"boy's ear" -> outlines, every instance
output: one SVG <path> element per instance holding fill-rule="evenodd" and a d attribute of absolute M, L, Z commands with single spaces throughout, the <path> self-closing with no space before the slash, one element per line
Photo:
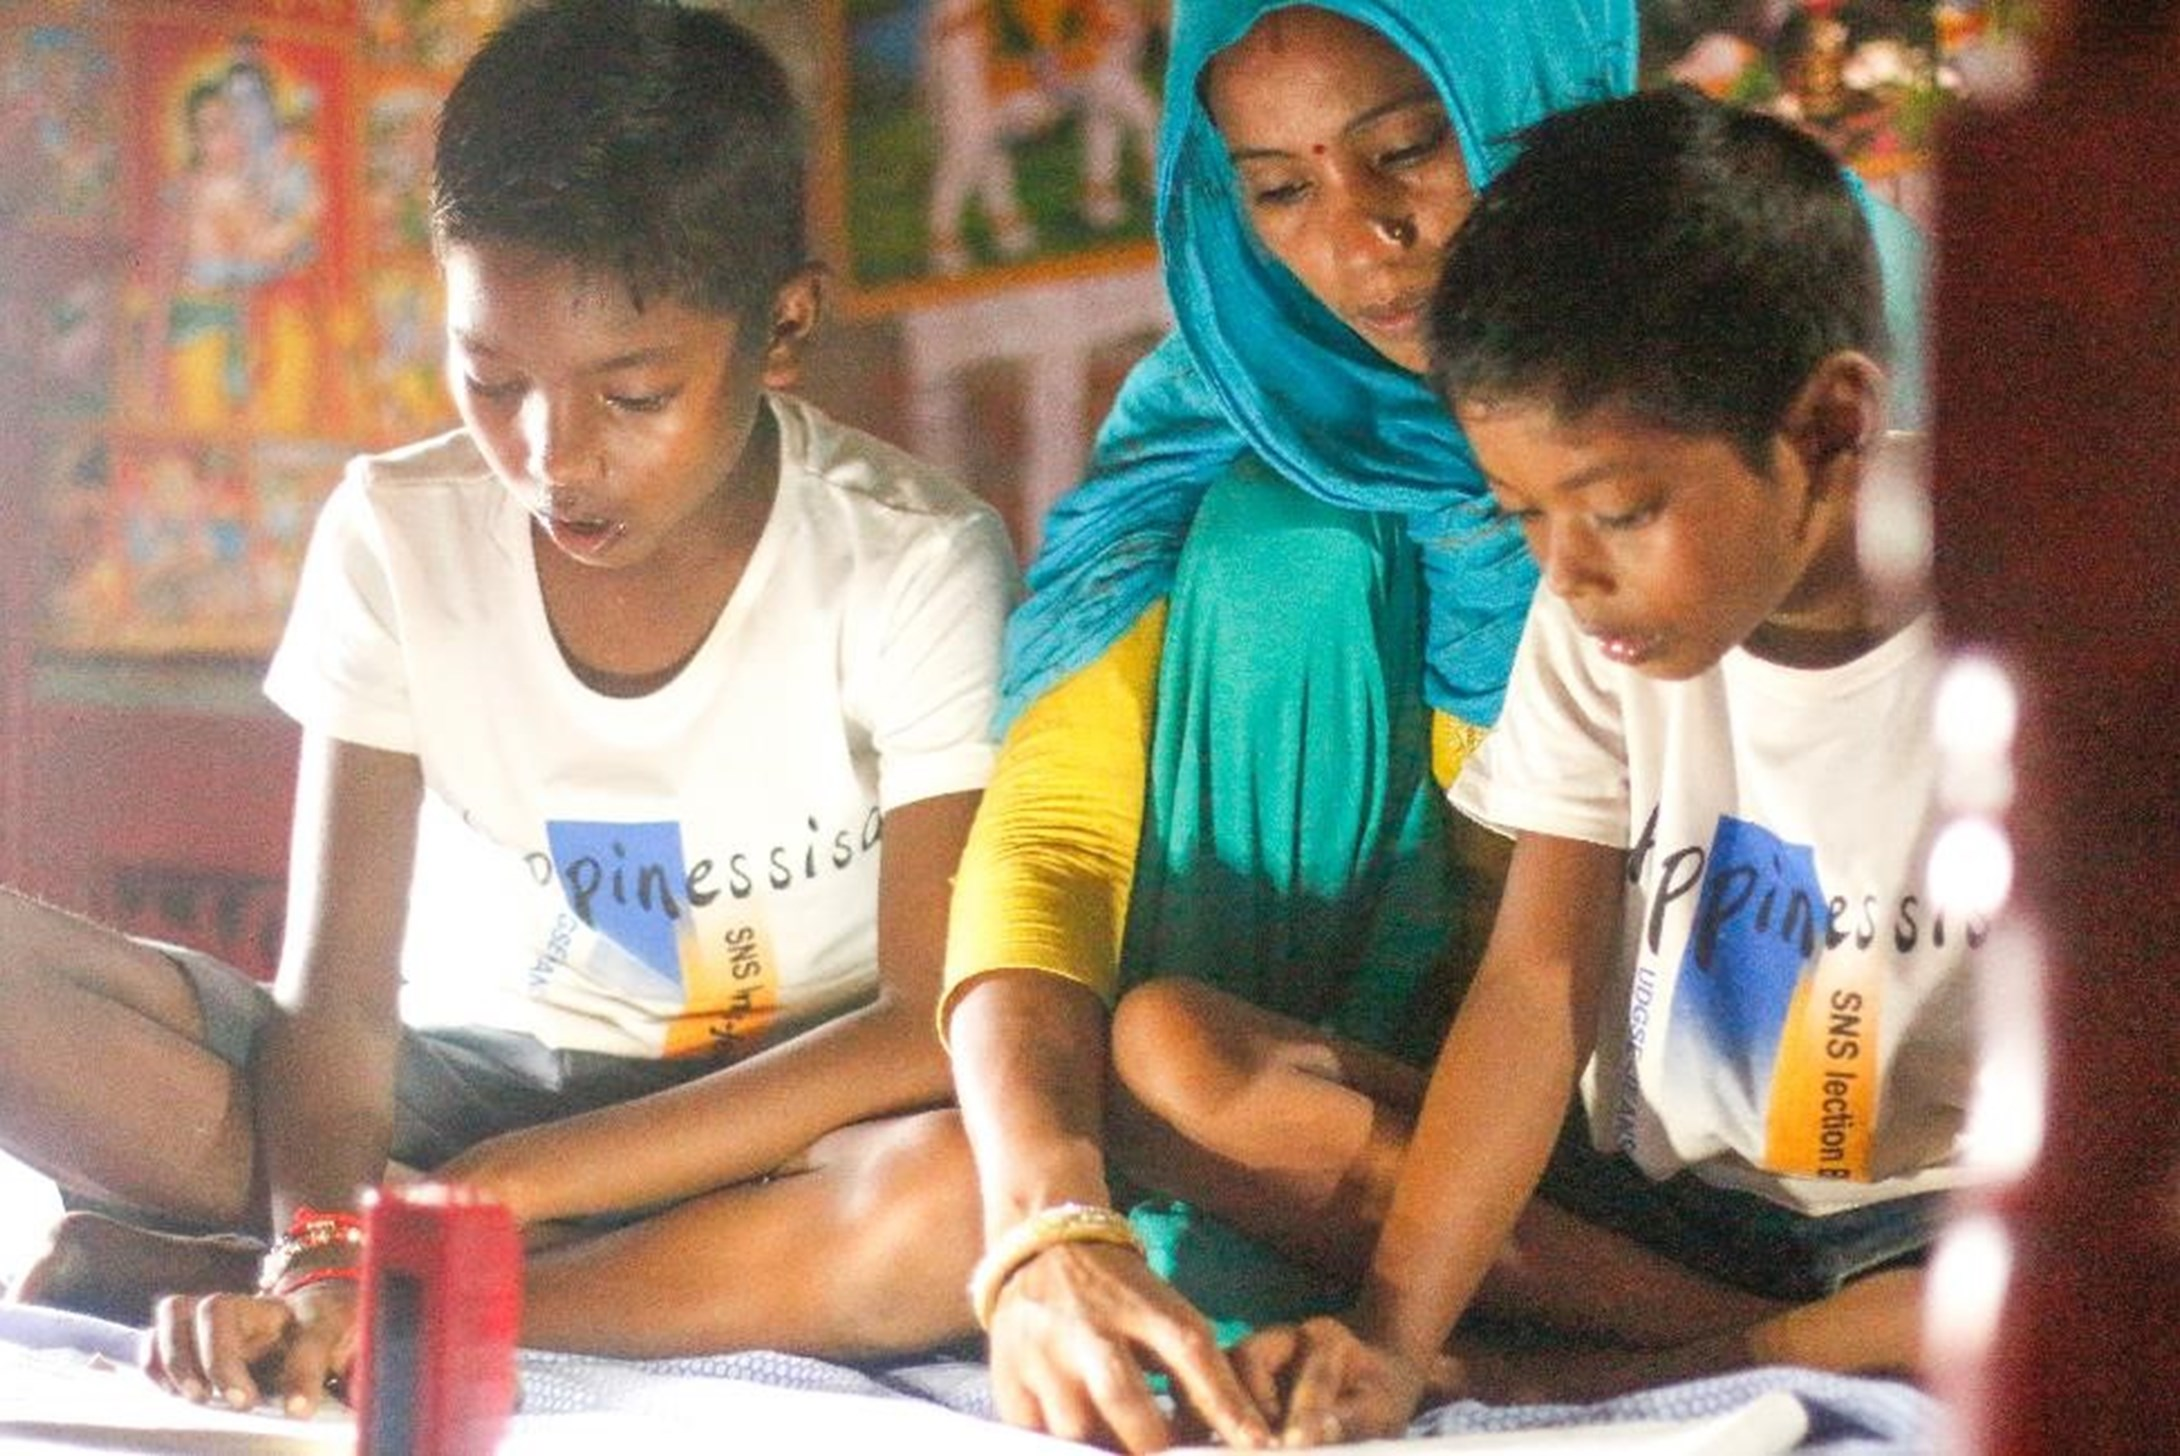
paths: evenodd
<path fill-rule="evenodd" d="M 824 265 L 813 261 L 800 267 L 778 290 L 773 299 L 761 355 L 762 385 L 769 390 L 792 389 L 799 381 L 803 353 L 822 319 Z"/>
<path fill-rule="evenodd" d="M 1837 485 L 1852 486 L 1859 477 L 1864 455 L 1884 433 L 1885 376 L 1881 367 L 1864 353 L 1841 349 L 1818 361 L 1788 409 L 1784 430 L 1787 440 L 1799 455 L 1815 489 L 1827 490 Z"/>

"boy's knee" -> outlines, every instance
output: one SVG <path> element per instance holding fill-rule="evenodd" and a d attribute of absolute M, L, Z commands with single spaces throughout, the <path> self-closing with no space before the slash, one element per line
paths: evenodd
<path fill-rule="evenodd" d="M 959 1115 L 952 1107 L 906 1114 L 861 1126 L 854 1151 L 853 1200 L 860 1214 L 913 1214 L 912 1223 L 943 1214 L 960 1214 L 973 1229 L 978 1218 L 974 1161 Z"/>
<path fill-rule="evenodd" d="M 1110 1034 L 1113 1075 L 1138 1103 L 1169 1121 L 1184 1122 L 1192 1108 L 1226 1080 L 1230 1061 L 1218 1032 L 1218 1008 L 1224 994 L 1189 978 L 1169 977 L 1143 983 L 1123 996 L 1114 1012 Z"/>

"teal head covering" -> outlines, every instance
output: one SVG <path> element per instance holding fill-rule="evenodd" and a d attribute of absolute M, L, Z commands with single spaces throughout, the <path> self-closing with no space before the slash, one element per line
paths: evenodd
<path fill-rule="evenodd" d="M 1465 443 L 1424 380 L 1380 357 L 1268 255 L 1242 213 L 1225 149 L 1198 97 L 1198 79 L 1207 61 L 1288 0 L 1180 0 L 1175 8 L 1157 178 L 1158 236 L 1177 331 L 1132 372 L 1099 436 L 1089 477 L 1049 515 L 1028 601 L 1009 623 L 1002 723 L 1066 674 L 1097 656 L 1171 585 L 1174 560 L 1205 488 L 1233 460 L 1250 453 L 1299 488 L 1344 507 L 1400 513 L 1423 553 L 1431 601 L 1428 695 L 1433 703 L 1476 723 L 1494 720 L 1535 574 L 1516 533 L 1484 529 L 1484 486 Z M 1634 83 L 1636 24 L 1632 0 L 1314 0 L 1321 7 L 1370 25 L 1406 52 L 1444 96 L 1473 184 L 1480 187 L 1503 165 L 1514 132 L 1554 110 L 1628 91 Z"/>
<path fill-rule="evenodd" d="M 1264 251 L 1242 211 L 1226 151 L 1197 93 L 1207 61 L 1288 0 L 1177 0 L 1156 184 L 1163 273 L 1178 327 L 1132 371 L 1099 433 L 1087 479 L 1052 509 L 1029 581 L 1031 596 L 1008 623 L 1000 726 L 1060 679 L 1097 657 L 1171 587 L 1175 561 L 1205 490 L 1220 473 L 1248 454 L 1304 492 L 1349 508 L 1398 513 L 1421 553 L 1429 595 L 1427 699 L 1472 724 L 1494 722 L 1536 575 L 1517 533 L 1485 528 L 1487 492 L 1466 442 L 1424 380 L 1383 359 Z M 1628 92 L 1635 82 L 1638 29 L 1633 0 L 1310 0 L 1374 28 L 1401 48 L 1440 89 L 1474 185 L 1480 190 L 1509 160 L 1520 129 L 1554 111 Z M 1855 182 L 1883 262 L 1897 424 L 1920 423 L 1923 242 L 1909 223 Z"/>

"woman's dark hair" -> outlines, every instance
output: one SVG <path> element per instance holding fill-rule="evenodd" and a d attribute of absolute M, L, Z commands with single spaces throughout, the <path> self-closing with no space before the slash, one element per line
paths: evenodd
<path fill-rule="evenodd" d="M 523 13 L 493 34 L 469 62 L 441 109 L 434 160 L 432 223 L 435 246 L 488 242 L 523 246 L 622 277 L 638 303 L 655 296 L 738 317 L 766 314 L 777 288 L 806 260 L 803 125 L 791 86 L 775 58 L 747 31 L 716 12 L 649 0 L 555 0 Z"/>

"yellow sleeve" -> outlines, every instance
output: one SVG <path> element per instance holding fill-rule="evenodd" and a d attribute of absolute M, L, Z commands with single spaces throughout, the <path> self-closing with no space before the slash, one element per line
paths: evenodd
<path fill-rule="evenodd" d="M 1431 747 L 1433 776 L 1441 791 L 1449 790 L 1465 763 L 1482 741 L 1488 730 L 1434 708 L 1431 714 Z"/>
<path fill-rule="evenodd" d="M 938 1014 L 942 1037 L 952 1004 L 964 985 L 987 972 L 1015 969 L 1043 971 L 1077 981 L 1111 1004 L 1117 993 L 1118 963 L 1144 815 L 1152 713 L 1167 611 L 1160 600 L 1105 652 L 1042 696 L 1020 715 L 1007 734 L 960 863 L 951 903 L 944 987 Z"/>

